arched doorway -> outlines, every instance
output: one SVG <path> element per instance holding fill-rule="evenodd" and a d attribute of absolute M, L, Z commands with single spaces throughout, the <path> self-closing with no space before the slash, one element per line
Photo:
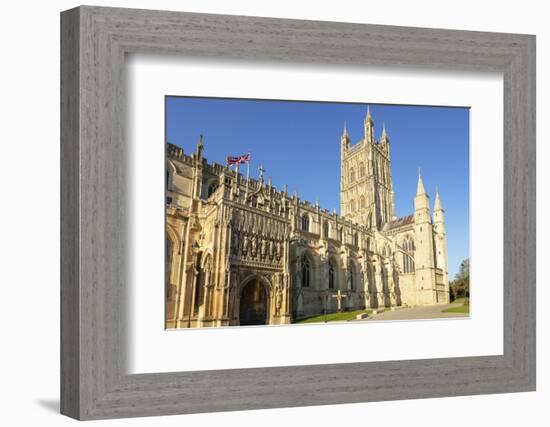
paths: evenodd
<path fill-rule="evenodd" d="M 264 285 L 257 279 L 252 279 L 242 288 L 241 293 L 239 312 L 240 325 L 265 325 L 267 322 L 267 295 Z"/>

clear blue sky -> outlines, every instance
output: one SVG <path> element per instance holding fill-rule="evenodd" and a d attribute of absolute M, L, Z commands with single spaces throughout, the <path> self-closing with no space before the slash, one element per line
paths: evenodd
<path fill-rule="evenodd" d="M 194 151 L 200 133 L 204 135 L 204 155 L 208 160 L 224 164 L 227 156 L 251 153 L 250 177 L 257 177 L 259 164 L 264 165 L 266 178 L 272 176 L 273 184 L 281 190 L 286 182 L 292 195 L 296 189 L 302 199 L 314 201 L 317 196 L 321 206 L 330 210 L 334 208 L 339 212 L 340 138 L 345 121 L 353 144 L 363 138 L 363 120 L 367 110 L 367 104 L 305 102 L 173 97 L 166 97 L 166 140 L 182 147 L 187 154 Z M 396 213 L 399 217 L 414 213 L 413 200 L 415 194 L 419 166 L 433 207 L 436 186 L 439 187 L 446 218 L 450 279 L 454 277 L 462 260 L 469 257 L 469 108 L 427 107 L 369 104 L 375 124 L 375 135 L 378 140 L 384 122 L 390 139 Z"/>

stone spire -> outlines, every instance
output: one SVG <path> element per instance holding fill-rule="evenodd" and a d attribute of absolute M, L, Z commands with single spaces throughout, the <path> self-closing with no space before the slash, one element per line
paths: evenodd
<path fill-rule="evenodd" d="M 344 122 L 344 126 L 343 131 L 342 138 L 349 138 L 349 135 L 347 130 L 347 126 L 346 122 Z"/>
<path fill-rule="evenodd" d="M 441 211 L 443 210 L 441 201 L 438 189 L 436 187 L 436 194 L 434 206 L 434 211 Z"/>
<path fill-rule="evenodd" d="M 370 105 L 367 105 L 367 112 L 365 121 L 369 121 L 371 122 L 373 121 L 372 118 L 370 110 Z"/>
<path fill-rule="evenodd" d="M 419 167 L 418 173 L 418 177 L 417 192 L 416 194 L 417 196 L 426 194 L 425 191 L 423 182 L 420 170 L 420 168 Z"/>
<path fill-rule="evenodd" d="M 366 140 L 370 143 L 374 143 L 374 122 L 371 115 L 370 109 L 370 105 L 368 105 L 367 109 L 367 113 L 364 122 L 364 135 Z"/>

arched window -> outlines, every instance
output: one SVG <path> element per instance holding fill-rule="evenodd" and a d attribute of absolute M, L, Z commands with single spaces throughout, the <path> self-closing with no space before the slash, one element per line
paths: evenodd
<path fill-rule="evenodd" d="M 328 286 L 329 289 L 334 289 L 335 287 L 335 272 L 334 265 L 332 261 L 329 261 L 329 268 L 328 277 L 329 281 Z"/>
<path fill-rule="evenodd" d="M 359 174 L 360 178 L 363 178 L 365 175 L 365 170 L 364 163 L 360 163 L 359 168 Z"/>
<path fill-rule="evenodd" d="M 353 235 L 353 244 L 354 246 L 358 246 L 359 245 L 359 241 L 358 232 L 355 232 Z"/>
<path fill-rule="evenodd" d="M 343 240 L 343 230 L 344 229 L 340 228 L 338 230 L 338 240 L 342 242 Z"/>
<path fill-rule="evenodd" d="M 323 237 L 326 239 L 330 238 L 329 237 L 329 225 L 328 221 L 324 221 L 323 226 Z"/>
<path fill-rule="evenodd" d="M 309 231 L 309 217 L 307 213 L 304 213 L 301 218 L 301 229 L 304 231 Z"/>
<path fill-rule="evenodd" d="M 356 209 L 355 200 L 351 200 L 350 203 L 350 212 L 355 212 Z"/>
<path fill-rule="evenodd" d="M 310 286 L 310 262 L 306 255 L 302 256 L 301 265 L 301 281 L 302 287 L 307 288 Z"/>
<path fill-rule="evenodd" d="M 350 183 L 354 182 L 355 180 L 355 171 L 352 167 L 350 170 Z"/>
<path fill-rule="evenodd" d="M 350 260 L 348 270 L 349 268 L 349 273 L 350 277 L 349 282 L 349 289 L 351 290 L 355 290 L 356 271 L 354 263 Z"/>
<path fill-rule="evenodd" d="M 376 292 L 375 277 L 375 272 L 374 267 L 372 267 L 369 263 L 367 266 L 367 288 L 370 293 Z"/>
<path fill-rule="evenodd" d="M 218 186 L 217 183 L 212 183 L 208 186 L 208 190 L 207 197 L 209 198 L 216 190 Z"/>
<path fill-rule="evenodd" d="M 408 236 L 404 241 L 402 245 L 404 253 L 403 254 L 403 269 L 404 273 L 411 273 L 415 271 L 414 256 L 414 241 Z"/>
<path fill-rule="evenodd" d="M 365 249 L 369 251 L 371 250 L 371 243 L 370 238 L 367 238 L 365 242 Z"/>
<path fill-rule="evenodd" d="M 364 196 L 361 196 L 360 199 L 360 208 L 363 209 L 366 207 L 366 200 Z"/>

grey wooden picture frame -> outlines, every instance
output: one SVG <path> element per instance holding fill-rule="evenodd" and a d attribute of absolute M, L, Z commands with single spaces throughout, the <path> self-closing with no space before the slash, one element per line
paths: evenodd
<path fill-rule="evenodd" d="M 80 6 L 61 13 L 61 413 L 80 420 L 239 410 L 527 391 L 535 390 L 535 279 L 535 35 L 526 35 L 325 22 Z M 504 81 L 504 260 L 503 355 L 397 361 L 145 374 L 126 374 L 125 288 L 128 269 L 125 212 L 126 165 L 124 60 L 127 53 L 173 54 L 194 57 L 252 59 L 352 66 L 374 65 L 459 70 L 486 70 L 502 72 Z"/>

